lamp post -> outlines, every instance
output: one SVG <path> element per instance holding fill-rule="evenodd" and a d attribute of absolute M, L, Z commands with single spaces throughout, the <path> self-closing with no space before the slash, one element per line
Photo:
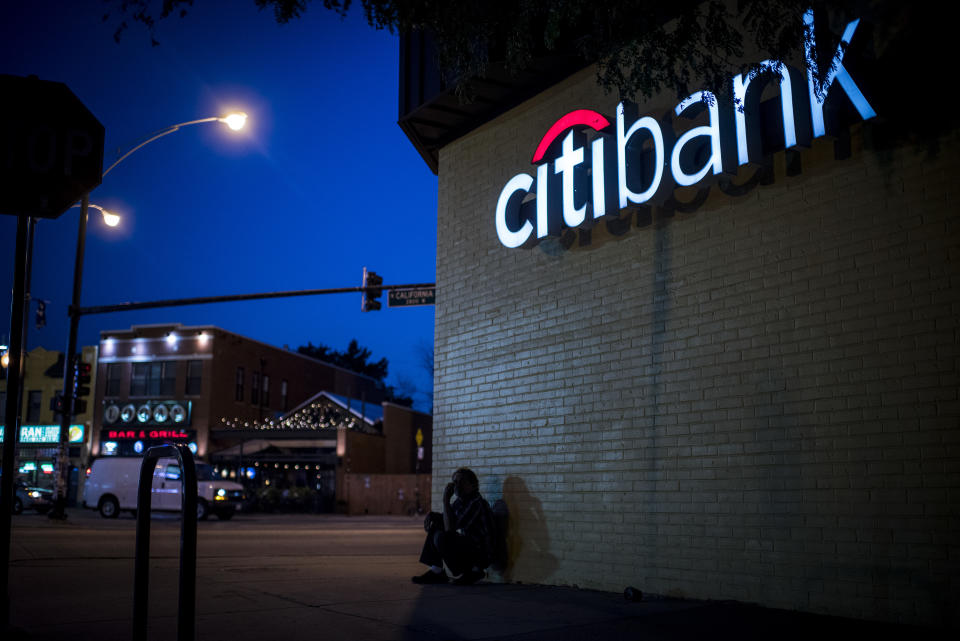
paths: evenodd
<path fill-rule="evenodd" d="M 65 519 L 66 496 L 68 484 L 68 449 L 69 429 L 74 413 L 74 364 L 80 315 L 82 276 L 88 210 L 91 206 L 88 193 L 81 200 L 73 283 L 72 301 L 68 311 L 70 322 L 63 378 L 63 409 L 61 416 L 54 505 L 49 514 L 50 518 Z M 247 117 L 246 113 L 236 112 L 222 117 L 210 117 L 175 124 L 148 135 L 141 141 L 117 158 L 103 173 L 103 178 L 119 164 L 135 152 L 150 143 L 190 125 L 214 122 L 225 123 L 232 131 L 238 131 L 244 127 Z M 103 214 L 105 222 L 110 226 L 113 219 L 108 220 L 109 213 L 97 206 L 93 206 Z"/>

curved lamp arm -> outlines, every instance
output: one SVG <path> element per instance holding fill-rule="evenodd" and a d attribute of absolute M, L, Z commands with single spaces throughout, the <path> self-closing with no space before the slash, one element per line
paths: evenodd
<path fill-rule="evenodd" d="M 107 210 L 103 207 L 93 203 L 88 203 L 87 206 L 101 212 L 105 224 L 111 227 L 115 227 L 119 224 L 121 217 L 114 213 Z M 70 208 L 81 208 L 83 204 L 75 204 Z"/>
<path fill-rule="evenodd" d="M 243 127 L 247 117 L 248 116 L 242 112 L 230 114 L 224 117 L 212 117 L 199 119 L 176 124 L 167 127 L 151 134 L 144 140 L 133 147 L 121 156 L 102 173 L 103 178 L 114 168 L 133 153 L 148 144 L 158 139 L 177 131 L 181 128 L 186 126 L 215 121 L 226 123 L 232 130 L 238 130 Z"/>

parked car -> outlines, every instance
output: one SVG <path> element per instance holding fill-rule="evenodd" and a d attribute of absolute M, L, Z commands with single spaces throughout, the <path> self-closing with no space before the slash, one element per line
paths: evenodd
<path fill-rule="evenodd" d="M 13 505 L 13 514 L 20 514 L 26 509 L 32 509 L 41 514 L 45 514 L 52 508 L 53 502 L 53 493 L 51 489 L 38 487 L 29 484 L 24 480 L 19 478 L 15 480 L 15 495 Z"/>
<path fill-rule="evenodd" d="M 143 461 L 141 458 L 110 457 L 94 460 L 84 487 L 82 503 L 85 507 L 98 510 L 103 518 L 116 518 L 123 509 L 136 513 L 137 506 L 137 495 L 140 472 Z M 205 520 L 212 513 L 223 521 L 231 518 L 245 498 L 243 487 L 235 482 L 223 480 L 216 475 L 213 467 L 204 463 L 196 463 L 197 481 L 197 520 Z M 157 462 L 152 479 L 151 510 L 180 511 L 182 502 L 181 469 L 176 458 L 162 458 Z"/>

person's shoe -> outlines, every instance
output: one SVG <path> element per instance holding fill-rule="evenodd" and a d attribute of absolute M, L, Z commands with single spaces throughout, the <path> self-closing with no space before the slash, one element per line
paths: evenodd
<path fill-rule="evenodd" d="M 485 578 L 485 572 L 481 570 L 469 570 L 453 580 L 454 585 L 472 585 L 484 578 Z"/>
<path fill-rule="evenodd" d="M 412 577 L 412 582 L 418 584 L 444 584 L 448 582 L 449 578 L 445 571 L 438 572 L 434 572 L 431 570 L 427 570 L 424 574 Z"/>

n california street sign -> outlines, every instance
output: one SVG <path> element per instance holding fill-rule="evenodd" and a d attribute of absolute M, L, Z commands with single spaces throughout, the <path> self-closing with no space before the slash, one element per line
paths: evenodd
<path fill-rule="evenodd" d="M 435 286 L 429 288 L 397 289 L 388 291 L 388 307 L 422 306 L 435 304 Z"/>
<path fill-rule="evenodd" d="M 101 183 L 105 131 L 103 126 L 65 84 L 32 78 L 0 74 L 0 214 L 25 215 L 42 218 L 57 218 L 88 192 Z"/>

